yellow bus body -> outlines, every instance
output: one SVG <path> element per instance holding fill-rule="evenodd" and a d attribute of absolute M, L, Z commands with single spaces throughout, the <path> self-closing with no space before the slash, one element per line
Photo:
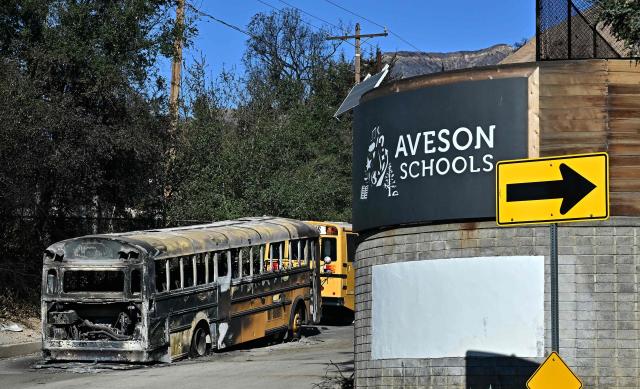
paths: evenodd
<path fill-rule="evenodd" d="M 317 227 L 320 233 L 320 257 L 321 269 L 320 274 L 322 303 L 323 307 L 344 307 L 353 312 L 355 308 L 355 271 L 354 267 L 355 243 L 358 235 L 352 232 L 351 224 L 338 222 L 308 221 L 308 223 Z M 331 256 L 330 262 L 324 260 Z"/>

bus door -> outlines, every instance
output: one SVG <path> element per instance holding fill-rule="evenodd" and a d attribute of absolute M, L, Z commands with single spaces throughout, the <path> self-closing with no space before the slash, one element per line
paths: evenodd
<path fill-rule="evenodd" d="M 317 324 L 320 322 L 322 314 L 322 301 L 321 294 L 322 286 L 320 277 L 321 261 L 317 246 L 316 241 L 312 241 L 311 246 L 312 276 L 311 312 L 313 324 Z"/>
<path fill-rule="evenodd" d="M 332 299 L 342 299 L 343 289 L 343 278 L 346 278 L 346 274 L 344 274 L 342 255 L 338 256 L 338 236 L 322 236 L 320 241 L 321 245 L 322 271 L 323 292 L 325 297 Z"/>
<path fill-rule="evenodd" d="M 345 262 L 347 266 L 347 273 L 346 286 L 347 288 L 345 298 L 345 306 L 353 311 L 355 308 L 355 271 L 354 266 L 355 254 L 358 241 L 358 234 L 349 232 L 346 232 L 346 251 Z"/>
<path fill-rule="evenodd" d="M 218 296 L 217 315 L 218 321 L 216 334 L 217 344 L 217 348 L 220 349 L 230 346 L 239 341 L 239 333 L 234 335 L 231 326 L 231 320 L 230 316 L 231 308 L 231 258 L 230 251 L 224 251 L 214 254 L 214 264 L 217 277 L 217 290 Z"/>

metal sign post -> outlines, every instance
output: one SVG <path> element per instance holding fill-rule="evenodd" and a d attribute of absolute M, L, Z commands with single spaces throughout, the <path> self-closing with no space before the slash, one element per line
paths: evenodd
<path fill-rule="evenodd" d="M 559 313 L 558 268 L 558 227 L 557 223 L 552 223 L 550 226 L 550 281 L 551 297 L 550 295 L 551 303 L 551 333 L 552 351 L 559 352 Z"/>
<path fill-rule="evenodd" d="M 527 388 L 532 389 L 563 388 L 580 389 L 582 385 L 581 381 L 562 360 L 558 354 L 559 348 L 559 303 L 558 222 L 573 222 L 587 220 L 606 220 L 609 216 L 609 186 L 608 155 L 604 153 L 594 153 L 576 155 L 507 161 L 498 161 L 496 177 L 496 223 L 501 226 L 548 223 L 550 227 L 550 276 L 551 344 L 552 353 L 527 382 Z"/>

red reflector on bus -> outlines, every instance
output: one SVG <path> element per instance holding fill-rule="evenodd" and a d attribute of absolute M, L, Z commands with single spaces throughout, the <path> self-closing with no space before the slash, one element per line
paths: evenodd
<path fill-rule="evenodd" d="M 326 230 L 326 234 L 331 235 L 338 235 L 338 231 L 336 227 L 332 226 L 328 226 Z"/>
<path fill-rule="evenodd" d="M 347 290 L 347 286 L 343 286 L 342 288 L 343 290 Z"/>

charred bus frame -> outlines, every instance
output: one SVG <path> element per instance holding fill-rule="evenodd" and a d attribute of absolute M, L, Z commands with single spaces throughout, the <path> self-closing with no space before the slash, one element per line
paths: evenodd
<path fill-rule="evenodd" d="M 270 335 L 299 336 L 302 324 L 320 321 L 318 233 L 312 226 L 299 221 L 281 218 L 263 217 L 241 219 L 196 226 L 124 233 L 86 236 L 56 243 L 47 248 L 44 255 L 41 310 L 44 359 L 48 361 L 74 360 L 126 362 L 166 362 L 187 356 L 201 356 L 211 348 L 222 349 L 232 345 Z"/>

